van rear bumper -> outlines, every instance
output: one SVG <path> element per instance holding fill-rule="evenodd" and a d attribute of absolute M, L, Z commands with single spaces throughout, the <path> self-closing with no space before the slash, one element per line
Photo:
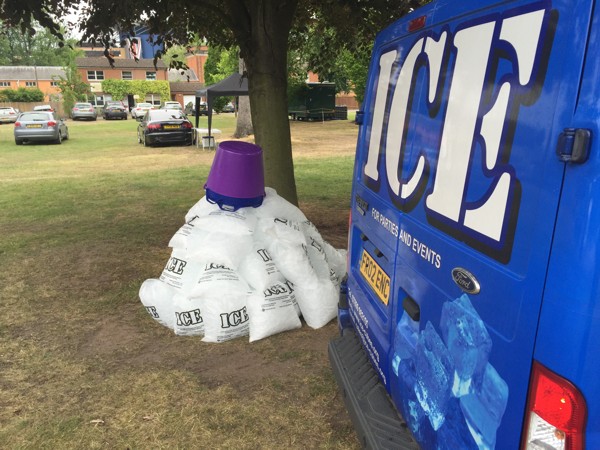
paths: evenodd
<path fill-rule="evenodd" d="M 380 381 L 376 372 L 372 366 L 356 334 L 352 328 L 344 328 L 341 336 L 329 342 L 329 358 L 338 384 L 341 388 L 347 408 L 362 445 L 366 449 L 418 450 L 419 446 L 412 436 L 405 422 L 393 406 L 384 386 Z"/>

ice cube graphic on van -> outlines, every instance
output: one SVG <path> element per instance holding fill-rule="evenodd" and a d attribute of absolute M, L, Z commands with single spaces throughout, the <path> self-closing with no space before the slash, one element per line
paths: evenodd
<path fill-rule="evenodd" d="M 398 378 L 403 398 L 403 414 L 408 417 L 412 432 L 422 442 L 438 441 L 437 448 L 451 448 L 450 444 L 460 442 L 459 448 L 495 448 L 496 433 L 505 411 L 508 399 L 508 386 L 488 360 L 492 345 L 492 341 L 483 321 L 470 301 L 468 295 L 464 294 L 453 301 L 444 303 L 440 323 L 441 337 L 429 321 L 415 338 L 415 327 L 405 312 L 397 326 L 393 349 L 394 373 Z M 467 430 L 472 439 L 464 438 Z"/>
<path fill-rule="evenodd" d="M 448 402 L 451 396 L 452 378 L 454 371 L 454 364 L 446 347 L 431 322 L 427 322 L 425 328 L 420 334 L 416 349 L 416 380 L 415 391 L 419 402 L 428 417 L 433 428 L 436 432 L 442 426 L 445 420 Z"/>
<path fill-rule="evenodd" d="M 481 376 L 487 363 L 492 344 L 490 337 L 484 324 L 473 307 L 466 294 L 453 301 L 444 303 L 440 323 L 440 327 L 444 341 L 455 364 L 455 368 L 452 391 L 454 396 L 461 397 L 469 392 L 472 378 Z"/>
<path fill-rule="evenodd" d="M 480 448 L 495 448 L 496 432 L 500 424 L 507 405 L 508 393 L 508 387 L 506 383 L 500 376 L 492 365 L 488 363 L 485 368 L 483 375 L 479 383 L 472 392 L 460 398 L 460 406 L 471 434 Z"/>

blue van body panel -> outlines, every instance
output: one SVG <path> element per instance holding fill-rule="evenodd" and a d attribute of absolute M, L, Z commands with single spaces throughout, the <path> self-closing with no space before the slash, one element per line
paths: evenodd
<path fill-rule="evenodd" d="M 600 378 L 596 375 L 600 366 L 600 275 L 596 263 L 600 250 L 596 231 L 600 226 L 599 179 L 600 146 L 593 138 L 588 161 L 580 165 L 565 162 L 564 130 L 585 128 L 594 137 L 599 136 L 600 53 L 599 17 L 592 1 L 468 1 L 460 2 L 434 1 L 379 33 L 373 49 L 353 177 L 351 224 L 349 238 L 348 303 L 350 321 L 379 377 L 422 448 L 518 448 L 521 440 L 533 359 L 575 383 L 588 403 L 587 447 L 600 448 L 600 408 Z M 383 291 L 389 278 L 389 296 Z"/>
<path fill-rule="evenodd" d="M 586 435 L 587 449 L 600 448 L 600 409 L 597 405 L 600 399 L 600 300 L 600 272 L 597 267 L 600 256 L 600 241 L 597 236 L 600 225 L 600 178 L 600 146 L 595 141 L 588 161 L 581 165 L 567 165 L 558 214 L 545 294 L 540 319 L 534 358 L 569 380 L 584 394 L 588 408 Z M 600 102 L 600 12 L 596 9 L 594 13 L 581 87 L 572 125 L 592 130 L 594 136 L 600 136 Z"/>

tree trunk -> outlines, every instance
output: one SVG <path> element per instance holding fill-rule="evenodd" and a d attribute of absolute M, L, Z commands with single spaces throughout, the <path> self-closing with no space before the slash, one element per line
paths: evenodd
<path fill-rule="evenodd" d="M 236 128 L 234 135 L 235 138 L 242 138 L 253 134 L 253 129 L 251 112 L 249 98 L 248 96 L 240 96 L 238 99 L 238 104 Z M 244 73 L 245 69 L 244 61 L 241 57 L 239 60 L 239 73 Z"/>
<path fill-rule="evenodd" d="M 234 30 L 247 68 L 249 84 L 249 95 L 254 127 L 255 141 L 263 149 L 265 176 L 265 184 L 277 190 L 278 194 L 294 204 L 298 204 L 293 165 L 291 139 L 287 109 L 287 50 L 289 33 L 297 5 L 297 0 L 282 1 L 278 0 L 248 0 L 241 2 L 230 1 L 230 3 L 244 4 L 239 12 L 232 12 L 234 21 L 239 25 Z"/>

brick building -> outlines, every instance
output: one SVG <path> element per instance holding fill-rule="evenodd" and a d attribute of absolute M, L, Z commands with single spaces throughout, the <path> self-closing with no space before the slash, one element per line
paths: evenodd
<path fill-rule="evenodd" d="M 111 67 L 108 61 L 105 57 L 93 57 L 89 58 L 77 58 L 76 63 L 79 72 L 83 80 L 89 84 L 94 97 L 94 104 L 101 106 L 107 101 L 113 99 L 102 91 L 102 81 L 111 79 L 122 80 L 143 80 L 154 81 L 161 80 L 168 81 L 168 72 L 165 64 L 162 60 L 158 60 L 155 67 L 153 59 L 141 59 L 137 61 L 133 59 L 119 58 L 115 58 L 113 67 Z M 153 94 L 148 94 L 147 99 L 136 99 L 132 98 L 128 99 L 130 106 L 138 102 L 148 101 L 155 104 L 159 104 L 169 99 L 163 99 Z"/>
<path fill-rule="evenodd" d="M 11 89 L 15 90 L 21 88 L 37 88 L 44 92 L 44 101 L 51 101 L 53 97 L 61 93 L 53 77 L 60 76 L 64 77 L 65 73 L 62 67 L 47 66 L 43 67 L 39 66 L 0 66 L 0 89 Z"/>

